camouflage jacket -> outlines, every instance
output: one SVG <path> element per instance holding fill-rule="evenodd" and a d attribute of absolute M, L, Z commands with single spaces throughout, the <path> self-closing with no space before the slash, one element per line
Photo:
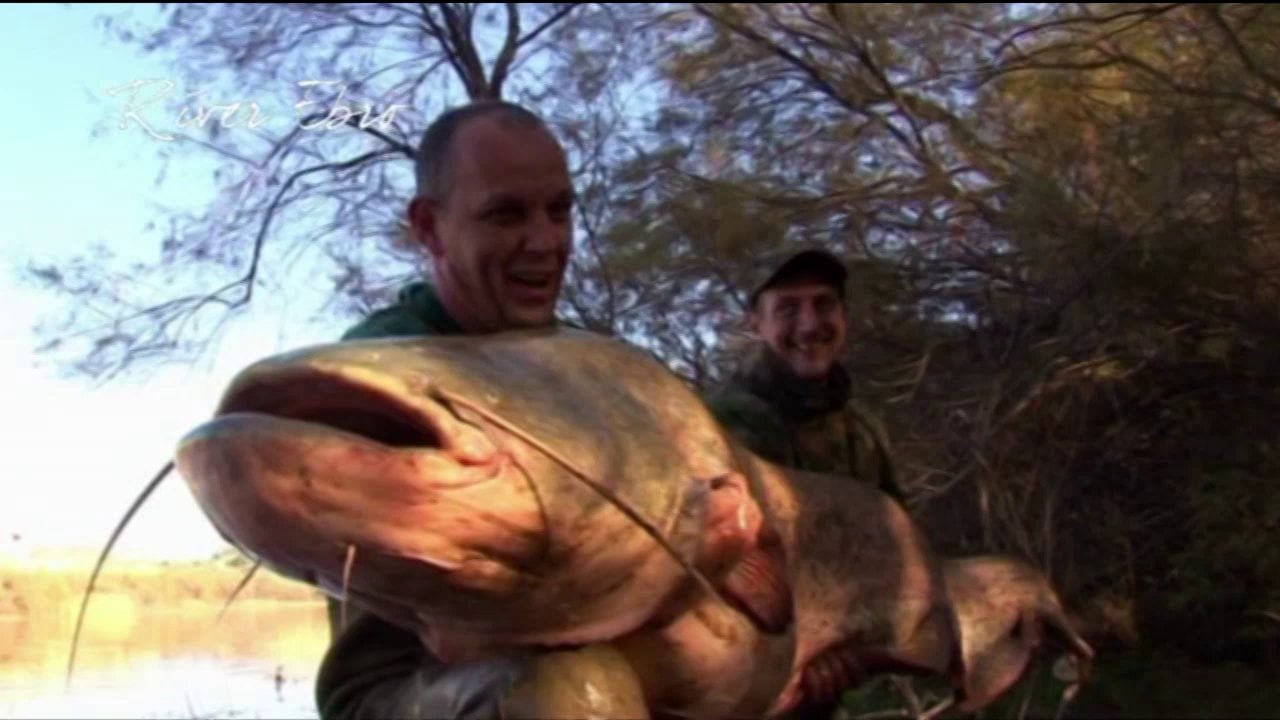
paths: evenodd
<path fill-rule="evenodd" d="M 902 501 L 905 497 L 894 465 L 889 440 L 881 422 L 866 407 L 851 398 L 851 381 L 846 371 L 839 366 L 822 383 L 805 382 L 791 374 L 780 360 L 762 346 L 751 355 L 742 369 L 732 375 L 726 383 L 706 397 L 708 406 L 721 423 L 756 454 L 778 464 L 803 470 L 844 475 L 875 484 L 883 491 Z"/>
<path fill-rule="evenodd" d="M 339 602 L 329 599 L 328 604 L 332 641 L 324 657 L 316 680 L 315 693 L 319 716 L 324 720 L 354 720 L 366 718 L 470 718 L 497 717 L 495 700 L 520 669 L 520 658 L 448 667 L 430 654 L 416 635 L 349 606 L 347 627 L 341 625 Z M 426 283 L 414 283 L 403 288 L 396 303 L 372 314 L 342 335 L 343 340 L 393 336 L 462 334 L 462 327 L 449 315 L 432 286 Z"/>

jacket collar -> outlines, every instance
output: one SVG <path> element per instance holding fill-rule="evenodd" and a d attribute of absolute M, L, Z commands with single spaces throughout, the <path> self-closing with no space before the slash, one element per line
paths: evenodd
<path fill-rule="evenodd" d="M 434 286 L 427 282 L 419 281 L 402 288 L 399 294 L 399 300 L 439 333 L 445 335 L 464 335 L 464 330 L 448 311 L 439 296 Z"/>
<path fill-rule="evenodd" d="M 767 345 L 760 344 L 738 375 L 739 381 L 752 393 L 777 409 L 783 415 L 793 419 L 806 419 L 834 411 L 844 406 L 851 396 L 852 380 L 846 369 L 838 362 L 825 377 L 818 379 L 806 379 L 795 375 L 781 358 L 776 355 Z"/>

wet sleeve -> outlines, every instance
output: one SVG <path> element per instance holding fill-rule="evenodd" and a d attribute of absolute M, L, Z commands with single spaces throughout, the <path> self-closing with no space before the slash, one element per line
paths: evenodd
<path fill-rule="evenodd" d="M 906 494 L 901 484 L 900 478 L 890 449 L 887 443 L 877 445 L 878 462 L 880 467 L 879 476 L 880 489 L 901 502 L 906 502 Z"/>
<path fill-rule="evenodd" d="M 316 700 L 321 720 L 360 720 L 378 718 L 426 719 L 443 718 L 466 720 L 473 718 L 498 718 L 498 701 L 526 667 L 523 657 L 513 657 L 453 666 L 445 665 L 430 654 L 415 635 L 366 613 L 353 612 L 351 622 L 336 638 L 324 657 L 316 683 Z"/>
<path fill-rule="evenodd" d="M 905 502 L 906 497 L 896 465 L 888 435 L 882 424 L 864 412 L 856 412 L 855 417 L 862 439 L 861 463 L 863 467 L 859 468 L 867 477 L 876 479 L 879 489 L 901 502 Z"/>

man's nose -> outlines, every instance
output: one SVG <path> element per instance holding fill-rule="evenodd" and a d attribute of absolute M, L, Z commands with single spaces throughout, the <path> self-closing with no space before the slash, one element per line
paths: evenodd
<path fill-rule="evenodd" d="M 802 332 L 809 332 L 816 331 L 821 326 L 821 320 L 819 315 L 814 307 L 808 304 L 802 304 L 799 310 L 797 320 L 797 327 Z"/>

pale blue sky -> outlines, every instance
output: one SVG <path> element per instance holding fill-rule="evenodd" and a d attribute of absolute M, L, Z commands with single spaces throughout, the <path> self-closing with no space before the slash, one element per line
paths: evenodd
<path fill-rule="evenodd" d="M 161 164 L 155 140 L 136 127 L 116 129 L 118 100 L 106 94 L 110 88 L 139 79 L 174 76 L 164 64 L 110 38 L 92 22 L 105 8 L 8 5 L 0 9 L 0 66 L 5 67 L 5 81 L 0 84 L 0 133 L 4 138 L 6 168 L 0 179 L 7 228 L 0 236 L 0 331 L 9 339 L 0 349 L 0 395 L 4 400 L 0 480 L 0 556 L 18 551 L 11 534 L 21 534 L 23 546 L 99 546 L 144 484 L 169 457 L 179 436 L 207 417 L 232 373 L 254 359 L 298 344 L 334 338 L 342 329 L 309 328 L 301 333 L 285 334 L 279 313 L 262 312 L 232 332 L 217 353 L 198 365 L 173 367 L 143 378 L 121 380 L 100 388 L 58 377 L 33 351 L 36 341 L 30 330 L 42 314 L 53 309 L 55 300 L 17 282 L 17 268 L 27 261 L 69 258 L 99 240 L 116 252 L 150 262 L 158 251 L 158 236 L 143 231 L 149 220 L 159 220 L 154 204 L 198 206 L 212 198 L 208 170 L 199 160 L 176 161 L 159 189 L 154 183 Z M 122 555 L 202 556 L 223 548 L 176 475 L 137 516 L 117 551 Z"/>
<path fill-rule="evenodd" d="M 173 364 L 141 377 L 125 377 L 102 387 L 58 376 L 47 357 L 37 356 L 32 328 L 66 302 L 19 280 L 19 269 L 29 262 L 54 263 L 83 255 L 100 242 L 122 261 L 152 264 L 159 256 L 162 236 L 147 225 L 165 221 L 161 207 L 197 210 L 228 199 L 215 197 L 212 155 L 206 151 L 174 154 L 166 166 L 161 153 L 181 146 L 156 136 L 180 132 L 178 113 L 196 91 L 205 91 L 204 104 L 257 103 L 265 113 L 265 131 L 279 135 L 298 117 L 299 82 L 332 80 L 324 77 L 281 77 L 279 86 L 248 91 L 188 86 L 178 68 L 111 37 L 94 20 L 104 14 L 160 21 L 154 6 L 127 5 L 62 7 L 27 4 L 0 7 L 0 60 L 7 74 L 0 86 L 0 125 L 7 164 L 0 185 L 8 225 L 0 237 L 0 329 L 10 340 L 0 348 L 0 435 L 5 441 L 0 463 L 0 557 L 40 547 L 99 548 L 142 487 L 171 456 L 179 437 L 208 418 L 235 372 L 269 354 L 339 337 L 351 319 L 311 316 L 323 308 L 333 285 L 323 279 L 335 270 L 313 243 L 268 242 L 260 269 L 264 279 L 289 288 L 289 297 L 272 297 L 259 285 L 250 316 L 237 320 L 216 349 L 194 364 Z M 176 474 L 136 517 L 118 548 L 118 554 L 169 557 L 208 556 L 224 547 Z M 170 100 L 143 111 L 151 131 L 136 122 L 123 122 L 128 97 L 118 89 L 140 81 L 173 82 Z M 400 118 L 421 126 L 425 114 L 462 99 L 456 88 L 432 88 L 424 107 L 402 109 Z M 304 209 L 276 221 L 297 237 L 309 238 L 313 218 Z M 176 281 L 201 283 L 189 292 L 208 292 L 228 281 L 201 267 L 199 276 Z M 247 111 L 218 140 L 260 142 L 243 127 Z M 120 288 L 128 296 L 150 286 L 154 278 Z M 132 297 L 141 303 L 169 300 L 172 296 Z M 375 237 L 383 226 L 365 228 Z"/>

